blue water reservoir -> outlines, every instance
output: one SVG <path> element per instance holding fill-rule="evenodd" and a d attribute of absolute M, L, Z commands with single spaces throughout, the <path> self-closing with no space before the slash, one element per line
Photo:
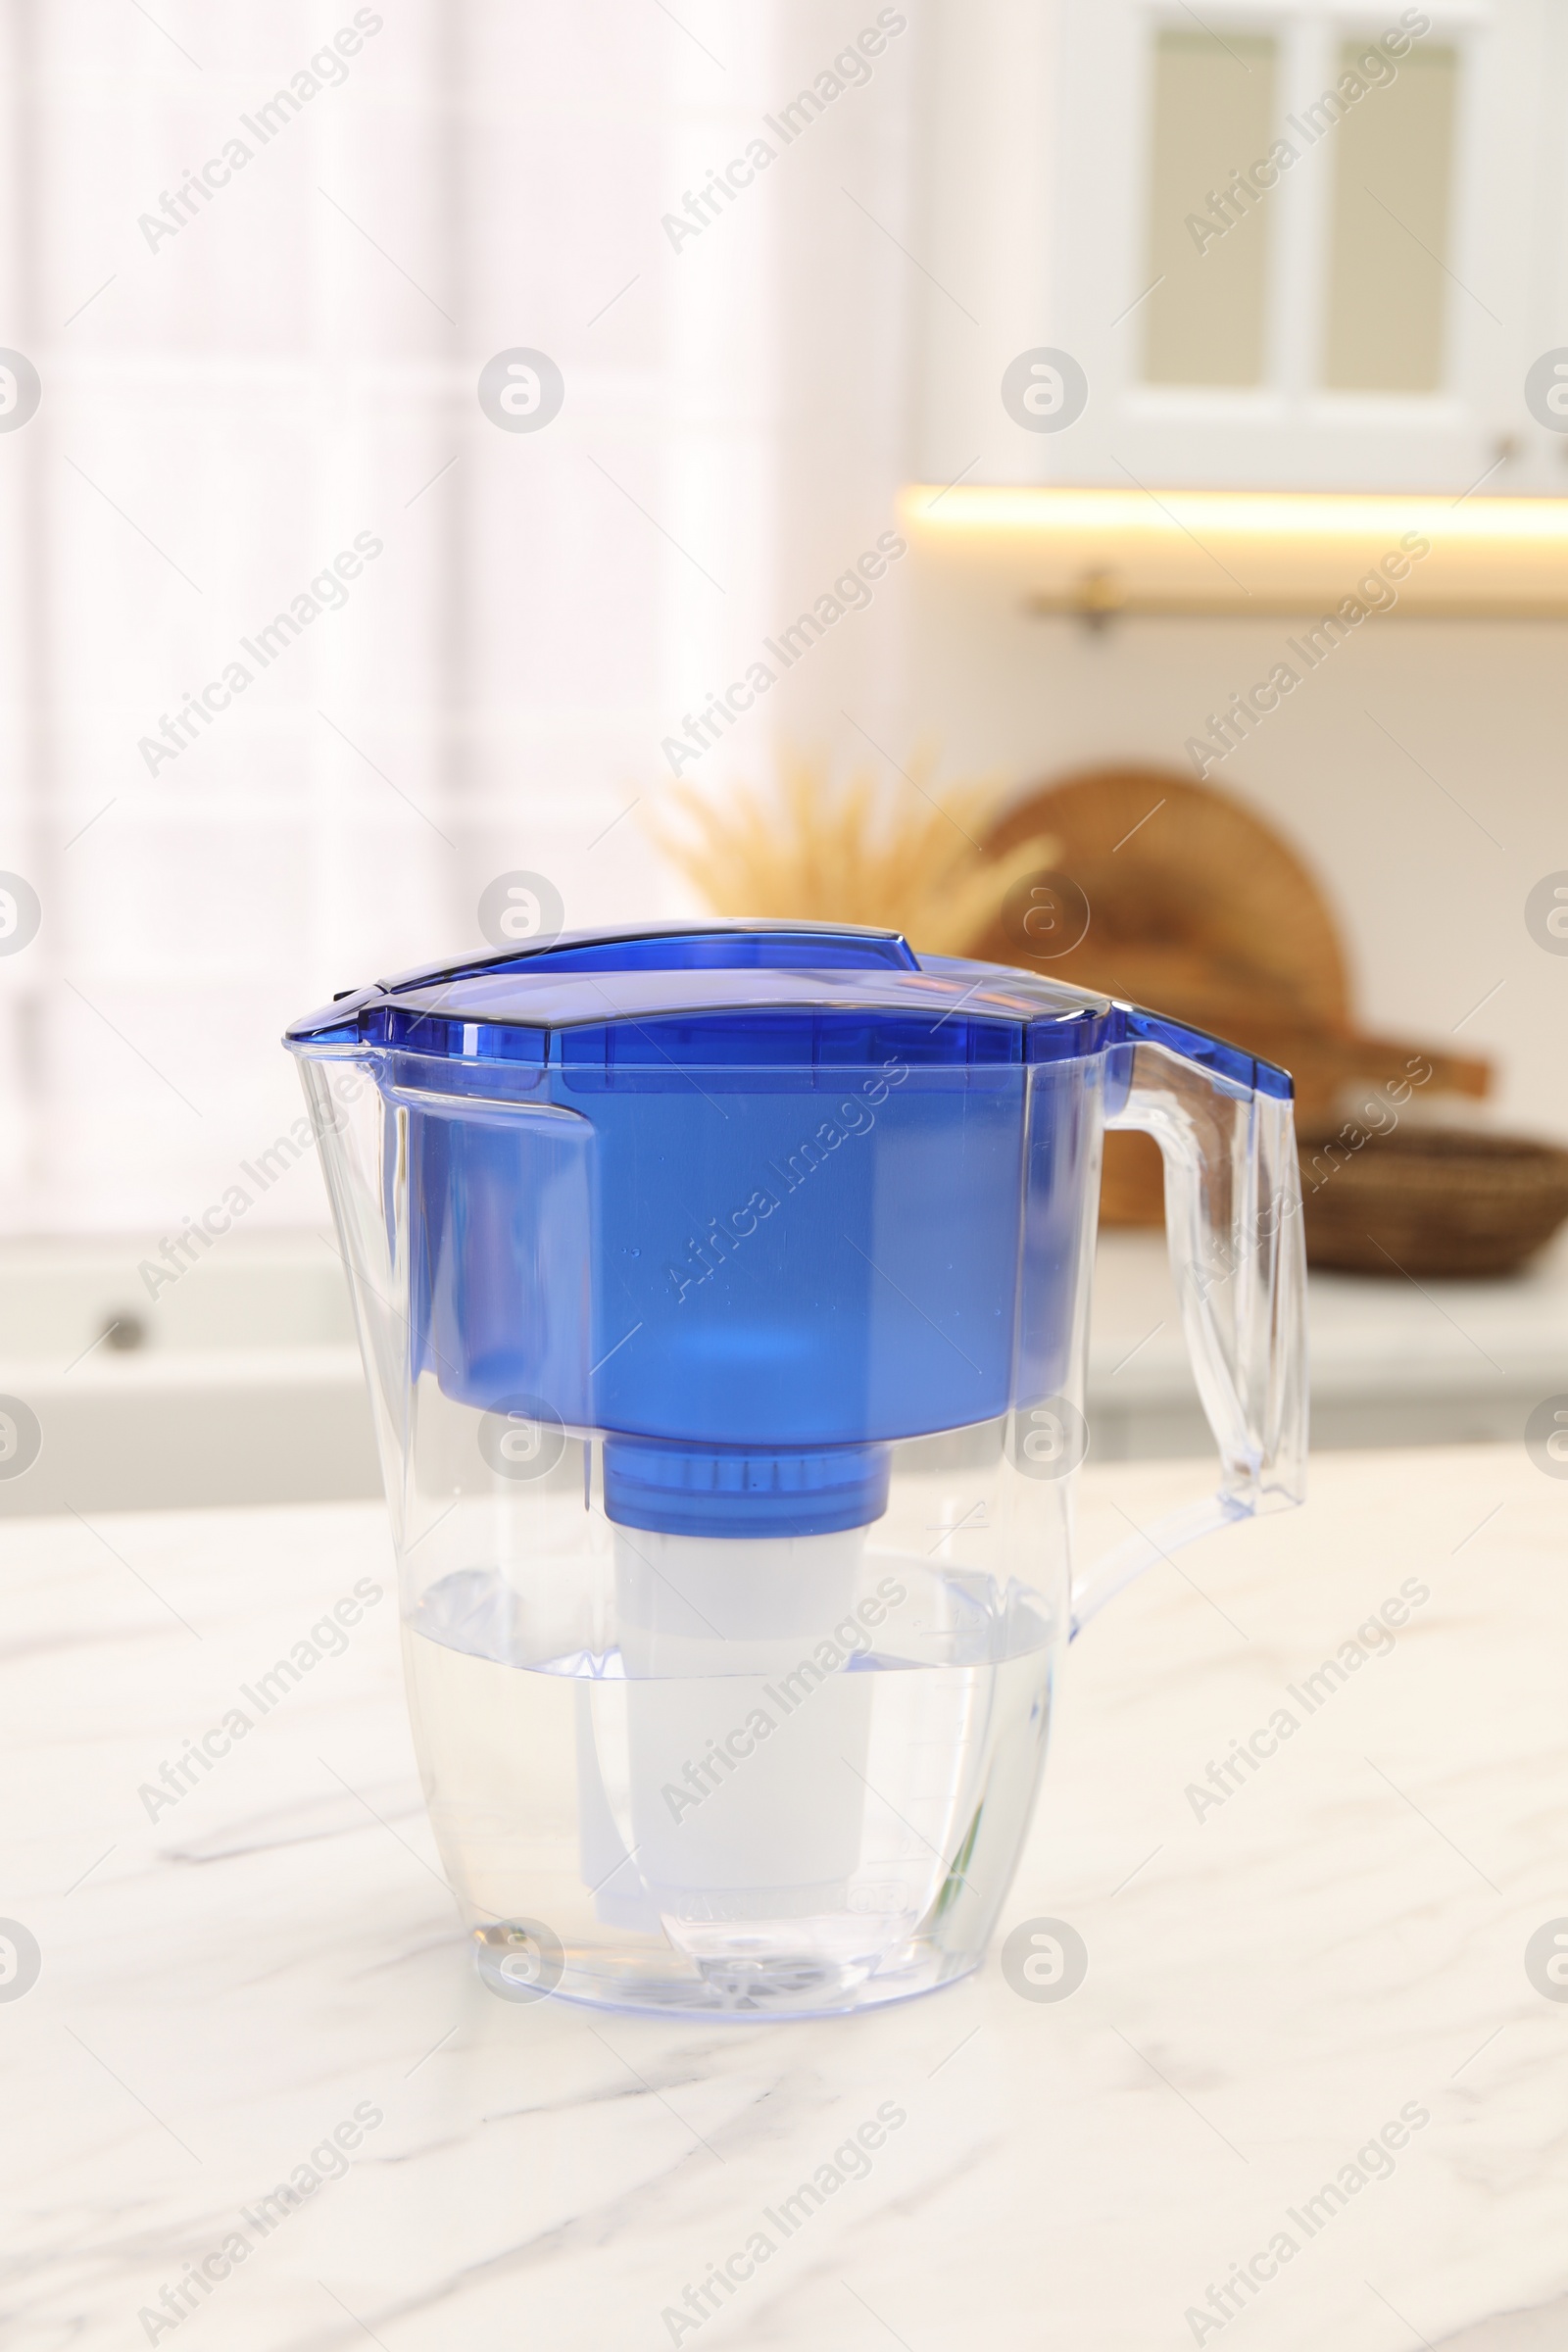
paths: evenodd
<path fill-rule="evenodd" d="M 290 1040 L 354 1048 L 371 1056 L 387 1118 L 387 1165 L 407 1172 L 412 1367 L 477 1410 L 526 1412 L 604 1435 L 606 1509 L 625 1524 L 688 1535 L 802 1535 L 866 1523 L 885 1506 L 890 1444 L 988 1420 L 1063 1386 L 1088 1175 L 1096 1160 L 1099 1075 L 1120 1011 L 1103 999 L 984 964 L 917 957 L 892 933 L 714 926 L 593 935 L 379 983 L 297 1026 Z"/>

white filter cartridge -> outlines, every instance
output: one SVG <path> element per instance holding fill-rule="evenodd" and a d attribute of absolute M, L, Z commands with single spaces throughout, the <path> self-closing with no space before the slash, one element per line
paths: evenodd
<path fill-rule="evenodd" d="M 854 1606 L 866 1531 L 758 1540 L 709 1539 L 616 1527 L 615 1561 L 627 1726 L 627 1766 L 635 1867 L 668 1933 L 693 1949 L 704 1941 L 702 1930 L 843 1911 L 860 1851 L 873 1676 L 858 1669 L 870 1643 Z"/>

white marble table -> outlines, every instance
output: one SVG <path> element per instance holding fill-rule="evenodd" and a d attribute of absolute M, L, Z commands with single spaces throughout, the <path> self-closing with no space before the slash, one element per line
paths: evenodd
<path fill-rule="evenodd" d="M 1531 1933 L 1568 1908 L 1568 1489 L 1502 1447 L 1321 1458 L 1306 1512 L 1210 1540 L 1126 1595 L 1075 1648 L 1043 1805 L 1004 1923 L 1065 1918 L 1087 1940 L 1089 1976 L 1065 2001 L 1025 2001 L 993 1963 L 963 1985 L 859 2022 L 697 2028 L 493 1999 L 474 1981 L 422 1816 L 402 1707 L 391 1591 L 347 1640 L 155 1821 L 138 1794 L 364 1577 L 390 1586 L 383 1520 L 371 1505 L 7 1524 L 0 1534 L 0 1710 L 8 1750 L 0 1910 L 37 1936 L 41 1975 L 1 2008 L 0 2300 L 13 2352 L 93 2352 L 156 2341 L 255 2352 L 444 2352 L 488 2342 L 599 2352 L 695 2342 L 837 2352 L 1157 2352 L 1201 2340 L 1268 2352 L 1401 2352 L 1423 2340 L 1474 2352 L 1545 2352 L 1568 2343 L 1568 2007 L 1534 1989 L 1523 1963 Z M 662 2317 L 888 2102 L 906 2123 L 699 2328 Z M 1091 1540 L 1191 1489 L 1196 1464 L 1097 1470 L 1084 1490 Z M 1431 1596 L 1311 1714 L 1288 1695 L 1411 1578 Z M 1201 1819 L 1186 1790 L 1284 1704 L 1300 1718 L 1295 1736 Z M 1187 2317 L 1284 2230 L 1298 2248 L 1222 2327 Z M 1398 2151 L 1309 2234 L 1296 2214 L 1390 2125 Z M 292 2210 L 258 2202 L 290 2179 L 310 2190 Z"/>

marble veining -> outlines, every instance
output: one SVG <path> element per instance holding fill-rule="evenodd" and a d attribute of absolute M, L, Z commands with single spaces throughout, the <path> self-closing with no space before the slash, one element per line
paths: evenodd
<path fill-rule="evenodd" d="M 1059 2003 L 1020 1998 L 996 1962 L 949 1991 L 858 2020 L 701 2027 L 494 1999 L 476 1983 L 424 1820 L 403 1708 L 389 1545 L 377 1505 L 8 1522 L 0 1532 L 0 1710 L 9 1748 L 0 1910 L 38 1939 L 38 1982 L 0 2005 L 5 2099 L 0 2291 L 11 2345 L 88 2352 L 178 2338 L 182 2352 L 327 2352 L 371 2340 L 403 2352 L 519 2337 L 556 2352 L 681 2345 L 1103 2352 L 1222 2343 L 1226 2352 L 1557 2351 L 1568 2344 L 1568 2011 L 1526 1976 L 1529 1936 L 1568 1910 L 1567 1492 L 1512 1446 L 1322 1458 L 1305 1512 L 1211 1538 L 1127 1593 L 1072 1651 L 1045 1793 L 1003 1925 L 1065 1919 L 1088 1944 L 1088 1978 Z M 351 1634 L 203 1770 L 178 1759 L 360 1580 L 382 1588 Z M 1094 1470 L 1082 1484 L 1086 1557 L 1191 1490 L 1199 1464 Z M 1350 1643 L 1362 1654 L 1324 1690 L 1309 1679 Z M 1386 1638 L 1367 1629 L 1402 1587 L 1407 1611 Z"/>

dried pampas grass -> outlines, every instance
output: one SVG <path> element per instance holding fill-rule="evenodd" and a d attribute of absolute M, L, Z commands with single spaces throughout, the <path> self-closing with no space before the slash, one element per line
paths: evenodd
<path fill-rule="evenodd" d="M 756 919 L 799 919 L 898 929 L 915 950 L 938 955 L 964 955 L 993 926 L 1014 882 L 1052 863 L 1052 846 L 1036 838 L 1000 859 L 989 858 L 980 846 L 1004 797 L 994 783 L 958 784 L 939 796 L 928 788 L 933 762 L 917 758 L 909 781 L 885 794 L 869 770 L 858 770 L 841 786 L 833 786 L 824 760 L 789 754 L 776 792 L 743 787 L 719 805 L 683 786 L 669 796 L 690 830 L 649 825 L 654 842 L 719 913 Z"/>

